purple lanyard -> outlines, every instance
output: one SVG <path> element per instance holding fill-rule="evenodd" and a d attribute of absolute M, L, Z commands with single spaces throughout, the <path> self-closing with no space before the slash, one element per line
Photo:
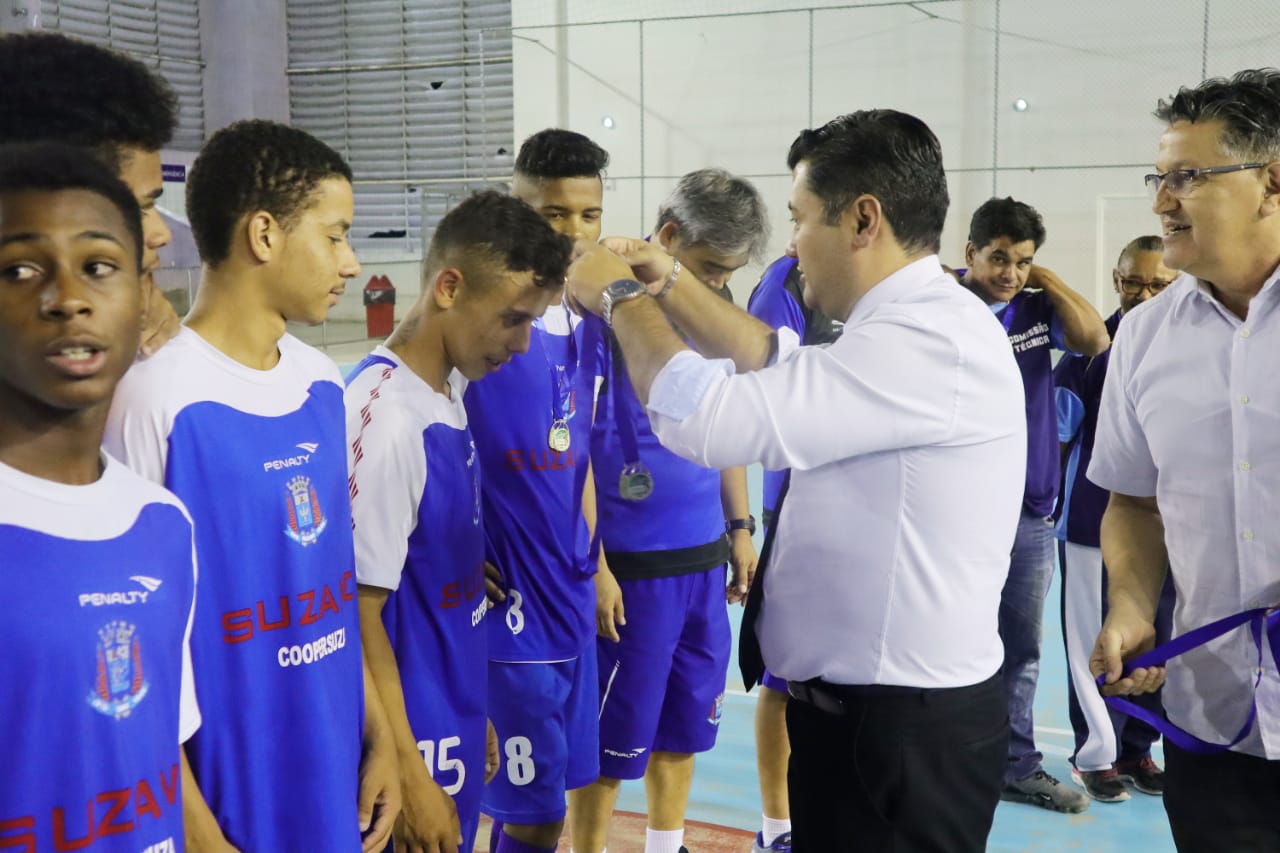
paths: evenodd
<path fill-rule="evenodd" d="M 627 394 L 624 383 L 629 382 L 620 350 L 615 350 L 610 380 L 608 384 L 609 417 L 616 426 L 624 463 L 619 474 L 618 495 L 625 500 L 634 501 L 646 500 L 653 492 L 654 480 L 652 473 L 640 459 L 636 425 L 643 413 L 637 410 L 638 401 L 633 402 L 631 395 Z"/>
<path fill-rule="evenodd" d="M 1176 745 L 1187 751 L 1202 754 L 1211 754 L 1227 750 L 1241 742 L 1252 729 L 1257 715 L 1256 691 L 1262 677 L 1263 647 L 1264 632 L 1275 661 L 1280 662 L 1280 607 L 1251 609 L 1229 616 L 1188 632 L 1167 643 L 1140 655 L 1125 666 L 1124 673 L 1128 674 L 1132 669 L 1163 665 L 1169 660 L 1202 645 L 1244 624 L 1249 624 L 1257 652 L 1256 676 L 1253 685 L 1250 711 L 1240 731 L 1229 744 L 1215 744 L 1200 739 L 1178 727 L 1161 715 L 1152 712 L 1120 696 L 1105 697 L 1106 704 L 1117 710 L 1148 723 Z M 1106 674 L 1096 677 L 1098 687 L 1103 686 Z"/>
<path fill-rule="evenodd" d="M 553 426 L 558 423 L 564 423 L 566 427 L 573 403 L 575 377 L 579 368 L 577 346 L 572 320 L 568 306 L 564 304 L 565 320 L 568 329 L 567 342 L 567 357 L 564 365 L 558 364 L 549 352 L 545 340 L 542 346 L 543 354 L 549 371 L 551 388 L 551 409 Z M 551 335 L 540 317 L 541 329 L 544 335 Z"/>
<path fill-rule="evenodd" d="M 603 340 L 603 321 L 591 314 L 585 314 L 582 320 L 583 342 L 581 352 L 581 362 L 577 366 L 574 376 L 584 388 L 575 389 L 582 394 L 578 399 L 589 401 L 594 399 L 597 354 Z M 595 574 L 601 545 L 599 516 L 597 512 L 597 523 L 590 540 L 586 565 L 581 570 L 584 576 Z M 575 464 L 574 495 L 574 506 L 580 514 L 589 466 L 585 461 L 581 464 Z M 583 451 L 589 459 L 590 431 L 589 427 L 587 431 L 588 438 L 587 447 Z M 570 326 L 570 338 L 572 342 L 574 329 Z M 557 381 L 554 373 L 551 381 Z M 593 405 L 587 411 L 595 410 Z M 575 341 L 571 346 L 577 346 Z M 576 357 L 570 360 L 576 362 Z"/>
<path fill-rule="evenodd" d="M 613 359 L 613 368 L 610 380 L 610 413 L 617 428 L 619 441 L 623 454 L 624 465 L 631 466 L 638 464 L 640 458 L 636 428 L 635 424 L 640 414 L 625 391 L 623 384 L 630 381 L 619 351 L 618 356 Z"/>

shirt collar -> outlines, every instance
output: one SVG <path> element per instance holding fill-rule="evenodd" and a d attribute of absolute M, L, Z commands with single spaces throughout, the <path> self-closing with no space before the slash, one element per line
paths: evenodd
<path fill-rule="evenodd" d="M 937 255 L 932 254 L 916 260 L 900 268 L 871 287 L 855 304 L 846 320 L 846 324 L 851 324 L 868 314 L 882 304 L 895 301 L 920 286 L 945 274 Z"/>
<path fill-rule="evenodd" d="M 1187 275 L 1188 278 L 1192 278 L 1194 286 L 1189 292 L 1211 303 L 1218 303 L 1211 287 L 1207 282 Z M 1276 284 L 1280 279 L 1280 265 L 1270 275 L 1264 283 L 1258 294 L 1253 298 L 1256 300 L 1262 298 L 1265 294 L 1269 295 L 1280 290 L 1280 284 Z"/>

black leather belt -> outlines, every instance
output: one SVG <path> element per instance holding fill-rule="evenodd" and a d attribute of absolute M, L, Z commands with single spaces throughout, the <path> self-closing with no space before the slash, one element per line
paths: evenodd
<path fill-rule="evenodd" d="M 787 681 L 788 693 L 792 698 L 813 706 L 819 710 L 832 715 L 843 716 L 849 713 L 844 699 L 823 682 L 815 680 L 805 682 Z"/>

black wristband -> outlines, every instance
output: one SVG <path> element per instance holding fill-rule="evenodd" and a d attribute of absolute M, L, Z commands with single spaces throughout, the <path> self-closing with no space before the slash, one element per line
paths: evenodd
<path fill-rule="evenodd" d="M 725 524 L 726 533 L 730 533 L 736 530 L 746 530 L 753 535 L 756 531 L 756 519 L 750 515 L 745 518 L 740 518 L 727 520 Z"/>

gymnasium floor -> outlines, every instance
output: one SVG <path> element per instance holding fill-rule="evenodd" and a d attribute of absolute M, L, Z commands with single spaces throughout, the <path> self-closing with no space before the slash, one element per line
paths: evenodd
<path fill-rule="evenodd" d="M 688 812 L 686 846 L 693 853 L 748 853 L 761 818 L 754 759 L 753 718 L 756 692 L 745 694 L 735 665 L 730 668 L 721 729 L 716 748 L 698 759 Z M 1175 850 L 1160 799 L 1133 792 L 1130 801 L 1111 804 L 1093 802 L 1083 815 L 1061 815 L 1023 804 L 1000 803 L 988 846 L 989 853 L 1171 853 Z M 1042 661 L 1035 711 L 1036 735 L 1046 770 L 1069 784 L 1072 737 L 1067 716 L 1066 669 L 1058 607 L 1060 585 L 1056 574 L 1046 604 Z M 642 853 L 645 803 L 642 782 L 623 784 L 609 846 L 610 853 Z M 372 347 L 367 341 L 328 348 L 328 352 L 345 373 Z M 749 479 L 753 507 L 758 515 L 761 483 L 759 468 L 752 468 Z M 299 337 L 319 345 L 315 330 L 291 329 Z M 729 611 L 735 639 L 742 609 L 733 606 Z M 482 828 L 478 849 L 487 850 L 487 828 Z M 1164 764 L 1158 743 L 1154 752 L 1157 762 Z M 560 851 L 569 851 L 568 843 L 562 842 Z"/>

